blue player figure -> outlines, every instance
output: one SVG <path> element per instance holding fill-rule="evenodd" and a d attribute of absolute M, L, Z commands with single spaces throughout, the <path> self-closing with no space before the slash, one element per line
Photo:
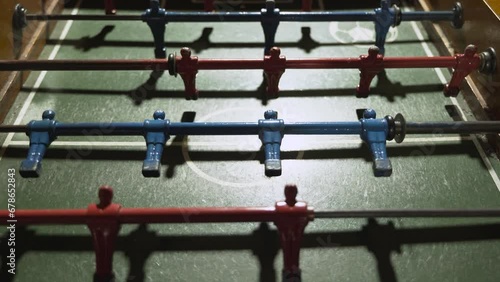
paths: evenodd
<path fill-rule="evenodd" d="M 261 129 L 259 134 L 259 138 L 261 139 L 264 149 L 265 157 L 265 174 L 268 176 L 277 176 L 281 175 L 282 170 L 280 156 L 280 148 L 283 137 L 284 121 L 278 118 L 278 111 L 268 110 L 264 113 L 264 120 L 259 120 L 258 123 Z"/>
<path fill-rule="evenodd" d="M 388 159 L 386 147 L 386 142 L 389 130 L 387 119 L 376 119 L 376 112 L 372 109 L 368 109 L 364 111 L 363 116 L 360 120 L 362 124 L 362 130 L 361 137 L 369 146 L 373 156 L 373 167 L 375 176 L 390 176 L 392 173 L 392 166 L 390 160 Z"/>
<path fill-rule="evenodd" d="M 275 37 L 280 21 L 280 10 L 276 8 L 275 1 L 273 0 L 267 0 L 265 8 L 261 9 L 261 26 L 262 26 L 265 38 L 265 46 L 264 55 L 268 55 L 271 48 L 275 46 Z"/>
<path fill-rule="evenodd" d="M 145 13 L 142 14 L 143 22 L 147 23 L 150 28 L 154 38 L 155 52 L 155 58 L 160 59 L 166 58 L 165 37 L 166 23 L 166 13 L 165 9 L 161 8 L 159 0 L 150 0 L 150 9 L 147 9 Z"/>
<path fill-rule="evenodd" d="M 55 112 L 51 110 L 45 110 L 42 115 L 42 121 L 31 121 L 28 125 L 28 129 L 27 134 L 30 138 L 30 144 L 27 158 L 21 162 L 20 173 L 22 177 L 39 177 L 42 167 L 41 162 L 46 152 L 48 146 L 56 139 L 55 128 L 57 122 L 53 120 L 55 117 Z"/>
<path fill-rule="evenodd" d="M 159 177 L 160 173 L 161 160 L 163 152 L 163 150 L 167 140 L 169 139 L 169 129 L 170 121 L 165 119 L 165 111 L 157 110 L 153 115 L 154 120 L 145 120 L 144 123 L 145 137 L 147 148 L 146 154 L 146 158 L 143 163 L 142 172 L 143 176 L 148 177 Z"/>
<path fill-rule="evenodd" d="M 395 7 L 391 7 L 391 0 L 381 0 L 381 7 L 376 9 L 375 10 L 375 21 L 376 41 L 375 45 L 380 49 L 380 54 L 385 55 L 385 43 L 387 35 L 391 26 L 399 25 L 398 19 L 397 19 L 399 11 L 397 11 Z"/>

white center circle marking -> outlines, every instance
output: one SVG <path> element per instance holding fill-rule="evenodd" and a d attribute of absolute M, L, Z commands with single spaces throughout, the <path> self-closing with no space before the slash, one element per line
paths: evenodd
<path fill-rule="evenodd" d="M 338 42 L 347 44 L 350 43 L 359 43 L 358 45 L 354 44 L 357 48 L 366 48 L 366 44 L 370 44 L 370 40 L 375 45 L 375 36 L 374 25 L 373 23 L 347 22 L 331 22 L 329 25 L 329 31 L 332 37 Z M 386 38 L 386 42 L 393 42 L 397 39 L 398 35 L 398 28 L 390 28 Z"/>

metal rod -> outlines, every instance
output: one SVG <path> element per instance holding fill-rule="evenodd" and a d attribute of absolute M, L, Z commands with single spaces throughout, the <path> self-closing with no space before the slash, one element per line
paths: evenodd
<path fill-rule="evenodd" d="M 379 218 L 446 218 L 459 217 L 463 218 L 468 217 L 500 217 L 500 209 L 404 209 L 398 210 L 354 210 L 332 211 L 314 211 L 314 218 L 366 218 L 370 217 Z"/>
<path fill-rule="evenodd" d="M 225 207 L 203 208 L 199 207 L 191 208 L 177 207 L 179 208 L 121 208 L 117 214 L 111 215 L 107 214 L 93 215 L 89 215 L 87 209 L 65 209 L 43 210 L 17 210 L 15 213 L 16 224 L 86 224 L 88 221 L 103 218 L 114 219 L 124 224 L 157 223 L 198 223 L 221 222 L 271 222 L 283 216 L 294 217 L 310 217 L 312 214 L 312 210 L 304 210 L 292 209 L 286 212 L 286 215 L 278 212 L 275 207 Z M 0 211 L 0 224 L 8 224 L 10 212 L 6 210 Z"/>
<path fill-rule="evenodd" d="M 247 69 L 264 69 L 264 61 L 261 59 L 198 59 L 197 66 L 198 70 L 226 70 Z"/>
<path fill-rule="evenodd" d="M 87 209 L 34 210 L 18 210 L 15 214 L 16 224 L 85 224 L 90 220 L 101 218 L 115 219 L 121 223 L 126 224 L 151 223 L 197 223 L 220 222 L 265 222 L 274 221 L 279 218 L 288 217 L 307 217 L 311 219 L 362 218 L 445 218 L 500 217 L 500 209 L 405 209 L 363 210 L 328 210 L 320 211 L 291 209 L 284 214 L 278 213 L 275 207 L 222 207 L 218 208 L 123 208 L 116 214 L 89 215 Z M 0 213 L 0 224 L 7 225 L 11 219 L 9 211 L 3 209 Z"/>
<path fill-rule="evenodd" d="M 163 17 L 136 15 L 74 15 L 32 14 L 26 14 L 26 20 L 46 21 L 65 20 L 88 21 L 132 21 L 137 20 L 144 21 L 146 20 L 151 21 L 158 20 L 170 22 L 260 22 L 263 17 L 261 12 L 175 12 L 167 11 Z M 366 12 L 347 12 L 328 11 L 324 12 L 281 12 L 277 17 L 279 21 L 284 22 L 290 21 L 293 22 L 312 22 L 335 21 L 339 22 L 356 21 L 374 21 L 375 15 L 374 11 Z"/>
<path fill-rule="evenodd" d="M 192 123 L 171 123 L 168 128 L 168 134 L 173 135 L 255 135 L 259 133 L 261 128 L 257 122 L 196 122 Z M 93 123 L 64 123 L 58 122 L 55 126 L 54 131 L 57 136 L 84 136 L 99 135 L 103 136 L 136 135 L 142 136 L 144 133 L 144 124 L 137 122 Z M 284 124 L 283 132 L 286 134 L 307 135 L 321 135 L 325 134 L 342 135 L 355 135 L 361 133 L 361 122 L 356 121 L 354 122 L 315 122 L 293 123 Z M 0 132 L 27 132 L 28 127 L 24 125 L 0 125 Z"/>
<path fill-rule="evenodd" d="M 142 15 L 82 15 L 60 14 L 27 14 L 26 17 L 27 20 L 46 21 L 65 20 L 88 21 L 127 21 L 142 20 Z M 157 19 L 163 19 L 162 17 Z"/>
<path fill-rule="evenodd" d="M 25 125 L 6 125 L 0 124 L 0 132 L 3 133 L 13 132 L 14 133 L 26 133 L 27 131 L 27 126 Z"/>
<path fill-rule="evenodd" d="M 279 21 L 288 21 L 295 22 L 299 21 L 312 22 L 335 21 L 336 22 L 344 22 L 361 21 L 370 22 L 375 20 L 375 11 L 361 12 L 354 12 L 346 11 L 348 12 L 330 11 L 317 11 L 315 12 L 281 12 L 279 16 Z"/>
<path fill-rule="evenodd" d="M 169 128 L 170 134 L 175 135 L 255 135 L 259 133 L 260 129 L 258 123 L 254 122 L 246 122 L 248 123 L 240 122 L 206 122 L 204 123 L 172 123 Z"/>
<path fill-rule="evenodd" d="M 410 11 L 406 12 L 402 12 L 401 17 L 403 22 L 404 21 L 432 21 L 449 20 L 453 20 L 455 16 L 454 12 L 452 11 L 431 11 L 427 12 L 419 11 Z"/>
<path fill-rule="evenodd" d="M 135 70 L 168 70 L 168 61 L 161 59 L 148 59 L 144 60 L 0 60 L 0 71 L 36 70 L 67 71 L 89 71 L 126 70 L 130 71 Z M 322 58 L 300 59 L 286 59 L 286 69 L 358 69 L 362 67 L 362 63 L 359 57 L 351 58 Z M 393 57 L 391 58 L 383 58 L 381 67 L 386 68 L 424 68 L 447 67 L 454 67 L 457 62 L 455 57 Z M 197 65 L 198 70 L 218 70 L 241 69 L 264 69 L 264 59 L 203 59 L 199 58 Z"/>
<path fill-rule="evenodd" d="M 445 56 L 441 57 L 424 57 L 426 58 L 418 57 L 383 57 L 383 67 L 386 68 L 447 68 L 454 67 L 457 63 L 457 58 L 450 56 Z"/>
<path fill-rule="evenodd" d="M 406 122 L 406 134 L 438 134 L 443 133 L 454 134 L 452 133 L 460 134 L 483 133 L 500 133 L 500 121 L 472 121 L 466 122 L 460 121 L 462 122 Z"/>
<path fill-rule="evenodd" d="M 166 11 L 165 20 L 168 22 L 215 22 L 219 21 L 228 22 L 260 22 L 265 17 L 259 12 L 213 12 L 209 13 L 203 12 L 170 12 Z M 318 22 L 333 21 L 340 22 L 363 21 L 374 21 L 375 17 L 375 13 L 373 11 L 369 12 L 348 12 L 326 11 L 324 12 L 280 12 L 280 14 L 275 17 L 281 22 Z"/>
<path fill-rule="evenodd" d="M 59 136 L 104 136 L 139 135 L 139 136 L 144 134 L 144 124 L 139 122 L 116 122 L 114 123 L 57 123 L 55 126 L 55 134 Z"/>
<path fill-rule="evenodd" d="M 164 17 L 133 15 L 60 15 L 30 14 L 26 15 L 26 20 L 46 21 L 65 20 L 88 21 L 123 21 L 146 20 L 150 21 L 159 20 L 171 22 L 217 22 L 221 21 L 228 22 L 259 22 L 263 18 L 260 12 L 171 12 L 167 12 Z M 373 21 L 375 13 L 371 12 L 362 13 L 358 12 L 309 12 L 305 13 L 301 12 L 282 12 L 278 17 L 280 21 L 302 21 L 306 22 L 323 21 Z"/>
<path fill-rule="evenodd" d="M 159 20 L 169 22 L 260 22 L 264 16 L 259 12 L 178 12 L 166 11 L 163 17 L 136 15 L 75 15 L 31 14 L 26 15 L 26 20 L 46 21 L 65 20 L 88 21 L 150 21 Z M 327 21 L 344 22 L 362 21 L 366 22 L 370 22 L 375 20 L 376 15 L 374 11 L 361 12 L 351 11 L 344 12 L 334 11 L 316 11 L 314 12 L 281 12 L 276 16 L 280 22 L 323 22 Z M 419 11 L 415 12 L 403 12 L 401 15 L 403 21 L 426 21 L 453 20 L 455 14 L 451 11 L 438 11 L 424 12 Z"/>
<path fill-rule="evenodd" d="M 195 122 L 191 123 L 181 122 L 174 122 L 169 125 L 169 134 L 174 135 L 251 135 L 258 134 L 260 130 L 258 123 L 254 122 Z M 466 122 L 406 122 L 406 134 L 465 134 L 488 133 L 500 133 L 500 121 L 470 121 Z M 89 123 L 66 123 L 58 122 L 55 126 L 55 133 L 59 136 L 120 135 L 138 135 L 142 136 L 144 133 L 144 124 L 139 122 Z M 308 135 L 320 135 L 324 134 L 335 135 L 356 135 L 361 133 L 361 122 L 357 121 L 351 122 L 307 122 L 285 123 L 283 130 L 284 134 Z M 25 125 L 0 125 L 0 132 L 5 133 L 11 132 L 22 133 L 26 133 L 29 128 Z"/>
<path fill-rule="evenodd" d="M 8 60 L 0 61 L 0 70 L 4 71 L 27 70 L 41 70 L 64 71 L 85 71 L 96 70 L 94 71 L 103 70 L 101 71 L 110 70 L 167 70 L 168 68 L 167 61 L 159 59 L 153 59 L 149 60 Z"/>
<path fill-rule="evenodd" d="M 164 20 L 168 22 L 261 22 L 262 16 L 260 12 L 200 12 L 168 12 L 167 10 Z"/>

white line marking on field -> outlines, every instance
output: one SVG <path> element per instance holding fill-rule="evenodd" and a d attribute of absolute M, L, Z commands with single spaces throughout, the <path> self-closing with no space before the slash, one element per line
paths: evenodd
<path fill-rule="evenodd" d="M 44 79 L 48 71 L 42 71 L 36 80 L 32 90 L 25 101 L 14 123 L 15 125 L 19 125 L 22 121 L 28 110 L 36 93 Z M 48 58 L 49 60 L 53 60 L 57 55 L 61 47 L 60 41 L 65 39 L 74 21 L 70 20 L 66 22 L 66 23 L 58 40 L 59 42 L 54 48 L 51 52 Z M 11 143 L 13 137 L 15 133 L 9 133 L 6 138 L 0 149 L 0 160 L 1 160 L 7 148 Z M 71 15 L 75 15 L 78 13 L 81 0 L 76 4 L 76 7 L 72 10 Z"/>
<path fill-rule="evenodd" d="M 145 147 L 145 142 L 135 141 L 124 141 L 120 142 L 110 141 L 55 141 L 49 146 L 54 147 L 80 147 L 84 146 L 89 147 Z M 427 138 L 421 137 L 411 138 L 405 138 L 403 144 L 422 143 L 442 143 L 457 142 L 465 140 L 471 140 L 470 136 L 459 137 L 461 136 L 447 136 L 445 137 L 433 137 Z M 356 144 L 360 144 L 363 142 L 359 139 L 349 139 L 345 138 L 335 140 L 307 142 L 307 145 L 321 145 L 338 144 L 343 145 Z M 196 146 L 225 147 L 238 146 L 242 143 L 234 142 L 201 142 L 193 141 L 195 142 L 188 141 L 188 146 Z M 29 140 L 21 141 L 11 141 L 9 145 L 16 146 L 29 146 Z M 182 146 L 184 142 L 170 142 L 172 143 L 166 145 Z M 395 144 L 389 141 L 388 145 Z"/>
<path fill-rule="evenodd" d="M 498 190 L 500 191 L 500 180 L 490 161 L 485 152 L 481 146 L 475 135 L 471 135 L 471 138 L 478 152 L 494 182 Z M 424 40 L 424 38 L 417 25 L 414 21 L 410 23 L 417 37 L 421 42 L 421 44 L 425 52 L 428 57 L 432 57 L 434 56 L 431 51 L 428 44 Z M 459 105 L 457 99 L 454 97 L 450 97 L 453 105 L 458 109 L 463 120 L 467 122 L 467 118 L 463 111 Z M 435 71 L 442 84 L 447 84 L 447 81 L 441 69 L 439 68 L 434 68 Z M 404 10 L 408 10 L 407 8 Z"/>

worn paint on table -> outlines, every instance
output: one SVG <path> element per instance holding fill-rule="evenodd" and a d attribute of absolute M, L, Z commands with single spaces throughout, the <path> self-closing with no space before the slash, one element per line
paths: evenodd
<path fill-rule="evenodd" d="M 97 188 L 104 183 L 115 187 L 115 200 L 127 207 L 194 206 L 267 206 L 282 198 L 283 185 L 294 182 L 299 188 L 299 196 L 317 209 L 405 208 L 466 208 L 499 207 L 500 194 L 470 139 L 424 141 L 428 136 L 413 137 L 403 144 L 390 143 L 388 151 L 394 168 L 393 177 L 374 178 L 369 150 L 351 137 L 286 136 L 283 142 L 283 176 L 265 178 L 258 137 L 203 137 L 171 138 L 164 153 L 162 177 L 153 179 L 143 178 L 140 171 L 145 152 L 142 138 L 59 138 L 70 143 L 53 144 L 44 161 L 43 175 L 38 179 L 17 179 L 17 208 L 82 208 L 96 199 Z M 387 71 L 390 81 L 379 81 L 369 99 L 356 99 L 354 95 L 359 76 L 356 70 L 287 70 L 282 77 L 280 99 L 263 102 L 261 90 L 262 73 L 258 71 L 201 71 L 198 76 L 200 100 L 184 101 L 182 80 L 164 74 L 143 101 L 134 100 L 131 93 L 142 93 L 150 72 L 48 72 L 21 123 L 40 118 L 44 109 L 53 108 L 61 121 L 141 121 L 152 116 L 155 109 L 164 109 L 172 122 L 191 117 L 196 121 L 257 121 L 267 109 L 276 109 L 285 121 L 349 121 L 357 119 L 355 109 L 373 107 L 380 116 L 401 112 L 411 121 L 451 121 L 445 107 L 452 102 L 441 94 L 442 85 L 433 69 Z M 389 281 L 393 270 L 398 281 L 499 281 L 498 262 L 500 247 L 498 240 L 483 240 L 498 234 L 499 222 L 494 220 L 394 220 L 394 232 L 389 231 L 388 219 L 377 222 L 385 228 L 376 228 L 365 220 L 318 220 L 308 225 L 301 260 L 304 281 Z M 119 281 L 279 281 L 282 263 L 273 226 L 266 227 L 250 224 L 218 224 L 123 226 L 113 264 Z M 91 281 L 94 263 L 89 233 L 85 226 L 32 227 L 17 230 L 18 254 L 18 272 L 12 281 L 77 281 Z M 151 58 L 153 51 L 149 30 L 143 23 L 74 22 L 57 55 L 57 59 L 130 59 Z M 372 25 L 367 23 L 281 23 L 276 40 L 287 58 L 297 57 L 358 56 L 367 52 L 373 37 Z M 167 25 L 168 52 L 178 52 L 182 46 L 191 46 L 195 55 L 207 58 L 259 58 L 262 54 L 262 32 L 259 24 L 172 24 Z M 405 23 L 390 33 L 386 51 L 388 56 L 426 56 L 410 24 Z M 0 162 L 0 182 L 4 184 L 5 170 L 18 167 L 26 153 L 27 136 L 16 134 Z M 7 120 L 13 122 L 24 100 L 32 90 L 37 73 L 33 72 Z M 359 239 L 368 225 L 377 247 L 375 257 Z M 61 21 L 52 36 L 55 44 L 63 25 Z M 402 245 L 400 254 L 390 247 L 398 239 Z M 91 149 L 76 142 L 99 141 Z M 311 47 L 309 51 L 297 47 L 298 42 Z M 42 55 L 47 57 L 53 46 L 48 46 Z M 1 194 L 1 207 L 6 205 L 5 194 Z M 103 13 L 99 10 L 85 10 L 84 13 Z M 492 158 L 493 166 L 498 167 L 498 161 Z M 210 34 L 208 43 L 203 34 Z"/>

